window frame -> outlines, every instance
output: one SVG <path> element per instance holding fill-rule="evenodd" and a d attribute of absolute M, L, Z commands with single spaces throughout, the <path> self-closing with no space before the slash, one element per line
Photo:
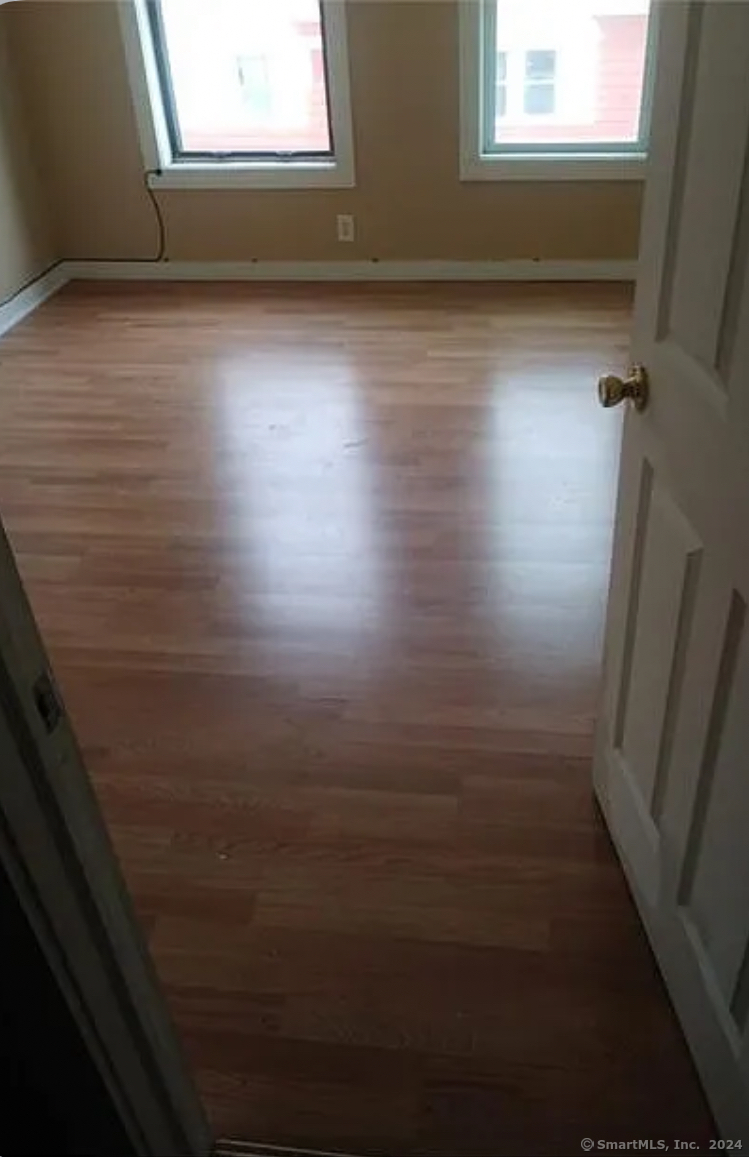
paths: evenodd
<path fill-rule="evenodd" d="M 174 113 L 173 97 L 165 99 L 164 91 L 169 82 L 169 70 L 160 59 L 159 46 L 155 36 L 152 12 L 161 15 L 147 0 L 120 0 L 120 15 L 132 96 L 138 128 L 143 162 L 149 185 L 154 188 L 224 189 L 229 188 L 349 188 L 355 186 L 355 172 L 345 5 L 339 0 L 320 0 L 331 144 L 331 153 L 177 153 L 178 128 L 170 119 Z"/>
<path fill-rule="evenodd" d="M 540 180 L 640 180 L 646 179 L 659 17 L 659 0 L 653 0 L 650 17 L 639 139 L 631 144 L 608 144 L 593 142 L 589 145 L 563 143 L 548 145 L 515 142 L 500 146 L 489 140 L 488 110 L 493 108 L 490 85 L 496 84 L 496 53 L 487 49 L 496 46 L 496 3 L 503 0 L 460 0 L 460 67 L 461 105 L 460 176 L 463 181 Z M 525 122 L 535 119 L 529 115 Z"/>

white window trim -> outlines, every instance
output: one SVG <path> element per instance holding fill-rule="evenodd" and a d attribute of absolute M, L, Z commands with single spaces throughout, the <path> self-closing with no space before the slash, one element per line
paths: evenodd
<path fill-rule="evenodd" d="M 552 150 L 518 154 L 484 153 L 482 149 L 483 97 L 483 0 L 460 0 L 460 176 L 462 181 L 581 181 L 588 180 L 643 181 L 647 175 L 648 159 L 646 153 L 594 153 L 588 150 L 562 154 Z"/>
<path fill-rule="evenodd" d="M 319 160 L 184 162 L 173 158 L 164 112 L 161 87 L 145 0 L 119 0 L 122 33 L 144 167 L 150 187 L 171 189 L 302 188 L 350 188 L 355 186 L 355 171 L 345 4 L 340 0 L 323 0 L 325 45 L 328 79 L 328 96 L 335 149 L 335 158 Z"/>

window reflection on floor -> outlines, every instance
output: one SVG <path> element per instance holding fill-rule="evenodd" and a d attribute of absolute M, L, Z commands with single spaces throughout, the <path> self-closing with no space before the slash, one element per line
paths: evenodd
<path fill-rule="evenodd" d="M 371 474 L 368 441 L 359 409 L 357 383 L 344 357 L 334 352 L 298 351 L 255 350 L 224 369 L 221 436 L 226 454 L 226 468 L 232 477 L 230 516 L 240 551 L 234 570 L 235 594 L 246 612 L 260 617 L 265 626 L 288 635 L 289 643 L 319 647 L 342 656 L 375 634 L 381 610 L 381 589 L 375 561 Z"/>
<path fill-rule="evenodd" d="M 488 585 L 492 616 L 505 645 L 518 660 L 528 655 L 541 674 L 545 660 L 565 658 L 565 664 L 554 669 L 570 674 L 590 667 L 591 648 L 600 645 L 611 543 L 620 427 L 619 416 L 598 410 L 592 385 L 586 389 L 579 367 L 572 373 L 545 370 L 515 373 L 496 383 L 490 414 L 487 496 L 492 508 L 490 521 L 492 538 Z"/>

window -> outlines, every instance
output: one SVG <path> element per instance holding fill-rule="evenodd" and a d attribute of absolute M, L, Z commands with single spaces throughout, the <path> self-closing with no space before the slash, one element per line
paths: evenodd
<path fill-rule="evenodd" d="M 497 118 L 501 119 L 507 116 L 509 106 L 508 93 L 508 54 L 503 51 L 497 51 L 495 86 L 495 110 Z"/>
<path fill-rule="evenodd" d="M 237 71 L 242 100 L 250 113 L 251 120 L 256 123 L 264 123 L 271 119 L 273 107 L 273 89 L 271 83 L 269 61 L 264 55 L 237 56 Z"/>
<path fill-rule="evenodd" d="M 526 115 L 554 115 L 556 111 L 557 61 L 557 53 L 553 50 L 532 50 L 525 53 L 524 102 L 523 107 Z"/>
<path fill-rule="evenodd" d="M 267 187 L 353 185 L 353 167 L 344 6 L 334 0 L 210 0 L 126 0 L 123 15 L 129 63 L 146 167 L 153 185 L 212 187 L 256 185 Z"/>
<path fill-rule="evenodd" d="M 495 0 L 461 0 L 462 174 L 465 179 L 562 179 L 643 177 L 647 152 L 654 19 L 650 0 Z"/>

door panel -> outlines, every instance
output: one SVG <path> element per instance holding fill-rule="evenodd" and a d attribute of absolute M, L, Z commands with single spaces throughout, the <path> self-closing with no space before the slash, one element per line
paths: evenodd
<path fill-rule="evenodd" d="M 645 807 L 652 815 L 659 807 L 678 705 L 678 684 L 684 661 L 684 651 L 694 607 L 702 551 L 696 536 L 664 489 L 656 484 L 648 505 L 648 517 L 640 520 L 640 532 L 644 538 L 637 604 L 629 609 L 632 655 L 627 681 L 621 688 L 617 716 L 620 720 L 617 746 L 633 773 Z M 652 485 L 652 471 L 647 472 Z"/>
<path fill-rule="evenodd" d="M 595 773 L 596 789 L 717 1118 L 726 1137 L 749 1143 L 749 1050 L 746 1039 L 749 990 L 749 442 L 749 5 L 722 2 L 661 5 L 650 181 L 646 199 L 633 354 L 650 372 L 652 400 L 645 413 L 629 412 L 625 424 Z"/>
<path fill-rule="evenodd" d="M 705 367 L 712 369 L 718 366 L 725 311 L 726 272 L 730 267 L 737 213 L 737 199 L 741 196 L 746 125 L 749 118 L 749 88 L 744 81 L 749 72 L 749 9 L 745 4 L 706 5 L 699 18 L 700 32 L 696 62 L 695 90 L 685 108 L 680 137 L 684 171 L 670 224 L 669 242 L 674 262 L 673 283 L 666 298 L 668 334 Z M 705 173 L 721 172 L 721 181 L 704 181 Z"/>
<path fill-rule="evenodd" d="M 729 614 L 710 721 L 680 881 L 679 901 L 701 940 L 725 998 L 732 1000 L 749 936 L 749 793 L 741 791 L 746 774 L 746 706 L 749 701 L 749 653 L 745 631 L 746 607 L 741 596 L 734 592 Z"/>

